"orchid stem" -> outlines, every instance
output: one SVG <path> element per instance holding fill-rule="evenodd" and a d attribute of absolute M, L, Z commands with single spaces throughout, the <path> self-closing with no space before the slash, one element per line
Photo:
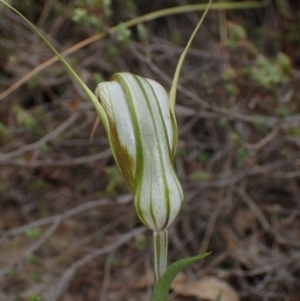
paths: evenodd
<path fill-rule="evenodd" d="M 157 283 L 160 279 L 166 270 L 167 262 L 168 241 L 168 231 L 166 230 L 165 230 L 157 232 L 153 232 L 153 258 L 154 266 L 155 282 Z"/>

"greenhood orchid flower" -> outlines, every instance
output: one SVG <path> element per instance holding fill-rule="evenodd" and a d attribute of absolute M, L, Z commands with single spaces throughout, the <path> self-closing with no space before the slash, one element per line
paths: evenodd
<path fill-rule="evenodd" d="M 177 143 L 177 126 L 174 114 L 170 106 L 167 94 L 163 87 L 155 81 L 128 73 L 117 73 L 112 77 L 112 81 L 100 83 L 97 87 L 95 93 L 106 114 L 108 122 L 108 134 L 113 155 L 128 184 L 133 191 L 135 207 L 139 218 L 150 229 L 157 232 L 167 229 L 172 223 L 181 209 L 183 198 L 182 189 L 174 168 L 174 159 Z"/>

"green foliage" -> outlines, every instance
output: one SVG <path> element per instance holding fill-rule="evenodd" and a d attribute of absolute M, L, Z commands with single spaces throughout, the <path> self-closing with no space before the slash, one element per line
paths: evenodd
<path fill-rule="evenodd" d="M 158 282 L 154 290 L 150 301 L 166 301 L 169 290 L 172 283 L 178 273 L 186 267 L 195 262 L 199 261 L 199 260 L 204 258 L 211 254 L 211 252 L 207 252 L 209 253 L 204 253 L 194 257 L 186 258 L 177 261 L 169 266 L 169 267 Z"/>
<path fill-rule="evenodd" d="M 28 298 L 28 301 L 41 301 L 43 300 L 42 296 L 36 293 L 31 293 Z"/>
<path fill-rule="evenodd" d="M 281 52 L 277 55 L 275 63 L 277 64 L 278 68 L 280 68 L 285 74 L 289 74 L 291 71 L 291 62 L 288 56 Z"/>
<path fill-rule="evenodd" d="M 275 59 L 276 60 L 270 60 L 266 58 L 266 57 L 262 55 L 258 55 L 255 62 L 254 66 L 250 68 L 244 69 L 245 74 L 259 87 L 269 91 L 275 91 L 279 88 L 277 87 L 290 83 L 290 78 L 291 64 L 289 59 L 284 53 L 279 53 Z"/>
<path fill-rule="evenodd" d="M 229 23 L 229 24 L 227 47 L 228 45 L 229 49 L 234 50 L 238 48 L 240 44 L 241 41 L 246 39 L 246 32 L 244 28 L 242 26 L 235 23 Z"/>
<path fill-rule="evenodd" d="M 82 8 L 76 8 L 75 10 L 74 8 L 73 17 L 73 21 L 80 23 L 85 23 L 89 21 L 87 21 L 88 19 L 87 10 Z"/>
<path fill-rule="evenodd" d="M 46 183 L 44 179 L 40 178 L 41 179 L 37 179 L 33 181 L 32 181 L 29 187 L 30 190 L 34 192 L 41 193 L 45 192 L 46 188 Z"/>
<path fill-rule="evenodd" d="M 30 279 L 34 282 L 37 283 L 41 282 L 42 278 L 41 277 L 38 273 L 33 272 L 29 274 Z"/>
<path fill-rule="evenodd" d="M 34 239 L 38 239 L 41 235 L 42 232 L 41 229 L 37 228 L 31 228 L 33 229 L 29 229 L 26 231 L 26 235 L 30 238 Z"/>
<path fill-rule="evenodd" d="M 99 30 L 101 29 L 99 20 L 100 19 L 95 16 L 92 16 L 88 14 L 87 10 L 82 8 L 78 8 L 73 10 L 73 21 L 77 22 L 77 23 L 89 25 L 97 30 Z"/>
<path fill-rule="evenodd" d="M 116 34 L 119 41 L 120 41 L 126 46 L 128 46 L 130 39 L 131 34 L 131 30 L 123 23 L 120 23 L 117 28 Z"/>
<path fill-rule="evenodd" d="M 205 152 L 206 151 L 201 151 L 197 157 L 198 161 L 203 164 L 206 164 L 210 157 L 209 153 Z"/>
<path fill-rule="evenodd" d="M 229 122 L 228 121 L 226 118 L 220 118 L 218 121 L 218 125 L 222 128 L 223 128 L 227 127 Z"/>
<path fill-rule="evenodd" d="M 225 83 L 225 90 L 227 95 L 229 96 L 233 96 L 238 94 L 238 88 L 235 82 L 237 75 L 235 69 L 232 69 L 234 68 L 228 66 L 224 69 L 222 74 L 222 78 Z"/>
<path fill-rule="evenodd" d="M 12 268 L 13 269 L 9 269 L 6 274 L 7 276 L 11 278 L 15 278 L 17 275 L 17 270 Z"/>
<path fill-rule="evenodd" d="M 235 79 L 236 77 L 236 73 L 235 69 L 232 68 L 232 67 L 226 66 L 228 67 L 224 68 L 222 75 L 222 79 L 225 81 L 231 81 Z"/>
<path fill-rule="evenodd" d="M 13 106 L 13 111 L 15 115 L 16 121 L 19 126 L 22 126 L 31 131 L 35 131 L 38 127 L 38 124 L 36 118 L 34 118 L 34 116 L 27 111 L 24 110 L 24 109 L 17 105 Z"/>
<path fill-rule="evenodd" d="M 246 149 L 242 147 L 239 147 L 237 150 L 237 154 L 240 160 L 243 162 L 247 159 L 248 154 Z"/>
<path fill-rule="evenodd" d="M 234 132 L 232 134 L 231 132 L 231 137 L 230 137 L 233 142 L 237 144 L 239 144 L 241 142 L 241 138 L 238 133 Z"/>
<path fill-rule="evenodd" d="M 236 96 L 239 92 L 239 90 L 237 86 L 234 82 L 229 82 L 225 84 L 225 91 L 228 96 Z"/>
<path fill-rule="evenodd" d="M 282 105 L 280 105 L 276 108 L 276 112 L 275 110 L 277 116 L 281 118 L 284 118 L 290 115 L 289 109 L 286 107 Z"/>
<path fill-rule="evenodd" d="M 253 125 L 255 129 L 258 133 L 264 134 L 266 129 L 266 128 L 262 122 L 261 123 L 262 118 L 263 117 L 256 114 L 253 114 L 252 117 L 253 121 Z M 267 118 L 263 118 L 263 119 L 267 125 L 268 121 Z"/>
<path fill-rule="evenodd" d="M 195 171 L 191 174 L 189 178 L 193 181 L 206 181 L 210 179 L 210 176 L 205 172 L 200 170 L 196 170 L 198 171 Z"/>
<path fill-rule="evenodd" d="M 119 51 L 117 47 L 112 44 L 110 45 L 108 45 L 106 49 L 106 53 L 109 59 L 112 60 L 113 60 L 118 57 L 119 53 Z"/>
<path fill-rule="evenodd" d="M 180 30 L 176 30 L 176 28 L 171 34 L 170 41 L 171 39 L 171 42 L 177 45 L 182 45 L 183 41 L 183 39 L 182 32 Z"/>
<path fill-rule="evenodd" d="M 104 78 L 102 74 L 100 73 L 95 73 L 94 76 L 94 81 L 97 85 L 98 84 L 104 81 Z"/>
<path fill-rule="evenodd" d="M 42 153 L 48 153 L 52 150 L 51 149 L 47 143 L 44 143 L 40 145 L 39 148 Z M 55 138 L 58 140 L 61 138 L 57 137 Z"/>
<path fill-rule="evenodd" d="M 105 19 L 109 19 L 112 15 L 111 2 L 110 0 L 77 0 L 75 3 L 75 7 L 73 11 L 73 15 L 72 19 L 77 23 L 87 25 L 93 28 L 98 31 L 101 29 L 101 14 Z"/>
<path fill-rule="evenodd" d="M 147 43 L 148 41 L 148 35 L 147 28 L 142 24 L 138 24 L 137 27 L 137 31 L 139 40 L 143 43 Z"/>
<path fill-rule="evenodd" d="M 288 133 L 293 136 L 300 136 L 300 127 L 296 127 L 288 129 Z"/>
<path fill-rule="evenodd" d="M 33 254 L 31 253 L 27 255 L 26 258 L 27 262 L 33 265 L 38 265 L 39 261 L 38 263 L 38 258 Z"/>

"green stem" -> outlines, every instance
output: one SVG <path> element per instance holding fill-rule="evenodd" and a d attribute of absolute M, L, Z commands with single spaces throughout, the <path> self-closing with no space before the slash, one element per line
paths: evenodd
<path fill-rule="evenodd" d="M 157 283 L 160 279 L 166 270 L 167 262 L 168 241 L 168 231 L 166 230 L 165 230 L 157 232 L 153 232 L 153 262 L 154 266 L 155 282 Z"/>

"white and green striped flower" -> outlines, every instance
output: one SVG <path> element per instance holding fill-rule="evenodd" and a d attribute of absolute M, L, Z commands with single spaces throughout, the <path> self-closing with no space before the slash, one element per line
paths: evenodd
<path fill-rule="evenodd" d="M 182 189 L 174 168 L 174 159 L 177 142 L 177 127 L 175 118 L 170 106 L 167 94 L 163 87 L 155 81 L 128 73 L 117 73 L 112 78 L 112 82 L 103 82 L 98 85 L 95 93 L 107 116 L 109 137 L 112 153 L 118 165 L 134 194 L 134 202 L 137 213 L 142 222 L 153 231 L 161 231 L 168 228 L 174 220 L 181 208 L 183 197 Z"/>

